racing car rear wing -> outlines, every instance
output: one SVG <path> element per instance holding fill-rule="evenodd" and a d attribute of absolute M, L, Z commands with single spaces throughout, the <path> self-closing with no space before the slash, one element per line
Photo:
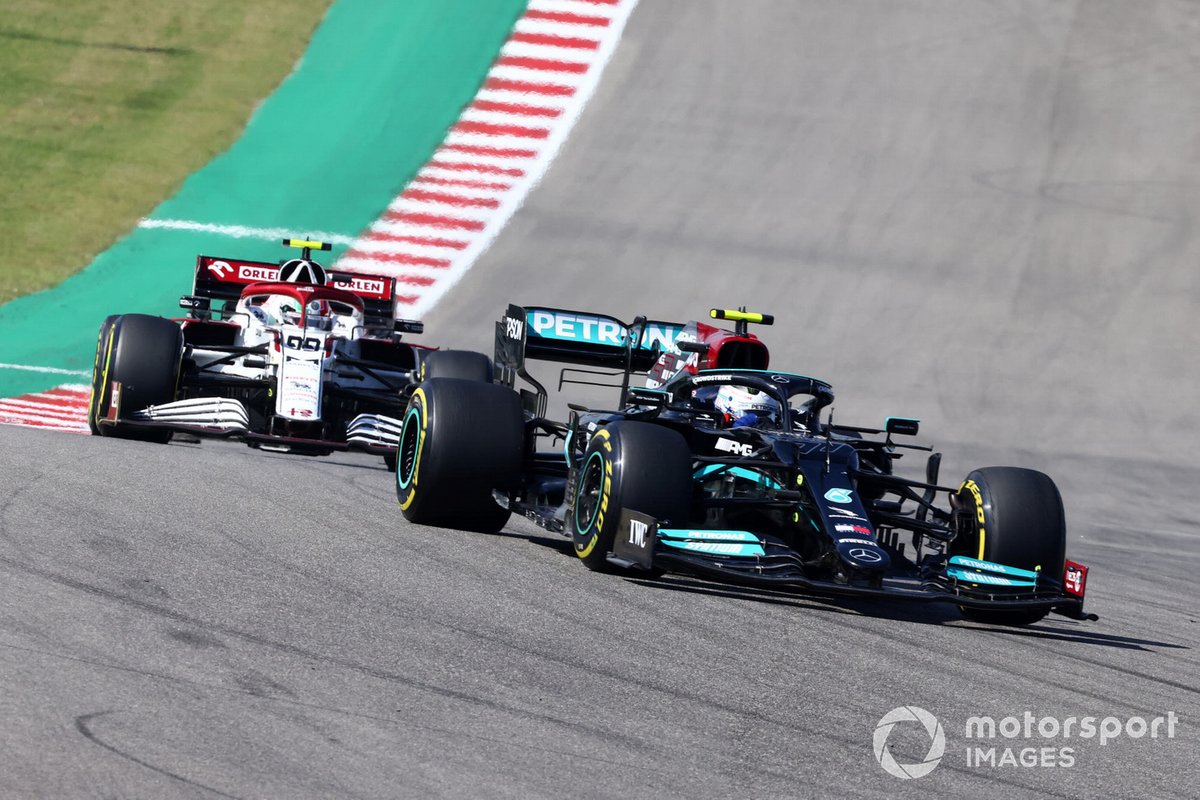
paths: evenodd
<path fill-rule="evenodd" d="M 192 295 L 181 299 L 181 306 L 191 309 L 193 313 L 203 313 L 210 310 L 213 301 L 222 302 L 230 306 L 239 299 L 245 286 L 253 283 L 278 281 L 279 265 L 268 262 L 248 261 L 199 255 L 197 261 Z M 325 285 L 351 292 L 363 300 L 365 327 L 371 330 L 386 330 L 389 334 L 393 331 L 395 278 L 329 270 Z M 411 332 L 411 326 L 403 329 Z"/>
<path fill-rule="evenodd" d="M 630 324 L 606 315 L 546 307 L 510 305 L 504 317 L 496 323 L 495 356 L 494 361 L 498 381 L 511 387 L 519 375 L 537 389 L 536 394 L 521 392 L 526 408 L 539 416 L 544 414 L 547 394 L 544 387 L 525 370 L 525 363 L 530 360 L 543 360 L 622 371 L 624 376 L 621 401 L 623 405 L 630 373 L 650 371 L 663 351 L 670 349 L 678 336 L 687 326 L 683 323 L 650 320 L 640 317 Z"/>

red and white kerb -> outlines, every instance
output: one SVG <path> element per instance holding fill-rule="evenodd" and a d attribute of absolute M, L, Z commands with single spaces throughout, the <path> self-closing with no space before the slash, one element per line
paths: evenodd
<path fill-rule="evenodd" d="M 531 0 L 475 96 L 430 159 L 378 219 L 354 241 L 333 268 L 397 277 L 397 314 L 420 318 L 470 267 L 476 258 L 486 249 L 548 167 L 593 92 L 637 0 Z"/>

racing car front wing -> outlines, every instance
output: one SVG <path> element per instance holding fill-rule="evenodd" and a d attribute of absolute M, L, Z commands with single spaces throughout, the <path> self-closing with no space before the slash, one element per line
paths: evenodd
<path fill-rule="evenodd" d="M 249 431 L 249 415 L 241 402 L 230 398 L 212 397 L 181 400 L 145 408 L 132 413 L 131 418 L 136 421 L 163 423 L 172 427 L 209 429 L 232 435 Z"/>
<path fill-rule="evenodd" d="M 623 508 L 610 560 L 623 567 L 662 568 L 714 578 L 730 584 L 792 589 L 830 595 L 945 603 L 980 609 L 1030 610 L 1044 608 L 1076 620 L 1098 620 L 1098 615 L 1083 612 L 1083 585 L 1079 583 L 1077 593 L 1066 592 L 1047 577 L 1029 586 L 998 586 L 964 580 L 952 576 L 965 574 L 959 570 L 922 567 L 902 558 L 894 558 L 891 572 L 866 579 L 840 581 L 812 577 L 797 552 L 747 531 L 718 531 L 661 529 L 653 518 Z M 1072 571 L 1086 568 L 1067 561 L 1067 578 L 1072 577 Z"/>
<path fill-rule="evenodd" d="M 377 414 L 358 414 L 347 427 L 346 441 L 318 439 L 263 433 L 250 430 L 250 419 L 244 404 L 234 399 L 217 397 L 188 399 L 149 407 L 131 413 L 121 424 L 146 429 L 158 428 L 191 433 L 200 436 L 243 440 L 255 446 L 276 447 L 295 451 L 322 452 L 361 450 L 380 455 L 394 453 L 398 445 L 402 422 L 394 418 Z M 108 420 L 101 420 L 99 424 L 109 424 Z"/>

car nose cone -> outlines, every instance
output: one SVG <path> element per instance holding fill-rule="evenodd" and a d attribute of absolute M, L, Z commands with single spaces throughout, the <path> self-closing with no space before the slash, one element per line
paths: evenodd
<path fill-rule="evenodd" d="M 857 570 L 880 571 L 887 569 L 890 564 L 890 557 L 887 552 L 875 544 L 864 540 L 839 541 L 836 546 L 839 555 L 847 565 Z"/>

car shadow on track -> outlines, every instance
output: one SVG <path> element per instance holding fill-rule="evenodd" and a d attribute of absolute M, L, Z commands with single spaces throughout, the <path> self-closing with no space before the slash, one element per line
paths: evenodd
<path fill-rule="evenodd" d="M 1163 641 L 1114 635 L 1090 629 L 1079 623 L 1064 620 L 1064 624 L 1073 627 L 1055 626 L 1057 619 L 1053 617 L 1031 626 L 1019 627 L 976 623 L 965 620 L 952 605 L 923 603 L 889 603 L 855 598 L 817 597 L 803 594 L 722 584 L 680 575 L 668 575 L 657 578 L 645 577 L 625 573 L 625 580 L 647 587 L 795 607 L 810 611 L 821 611 L 924 625 L 952 626 L 982 632 L 1070 642 L 1122 649 L 1149 651 L 1153 648 L 1188 649 L 1186 645 Z"/>
<path fill-rule="evenodd" d="M 389 472 L 383 460 L 379 458 L 359 461 L 345 458 L 345 454 L 341 453 L 323 456 L 269 451 L 261 451 L 257 457 L 267 461 L 284 460 L 298 464 L 312 465 L 319 469 L 334 467 L 348 469 L 354 469 L 385 473 Z M 386 479 L 387 485 L 394 484 L 394 477 Z"/>
<path fill-rule="evenodd" d="M 804 610 L 865 617 L 923 625 L 949 626 L 989 633 L 1053 640 L 1120 649 L 1150 651 L 1154 648 L 1188 649 L 1187 644 L 1115 635 L 1089 629 L 1088 624 L 1053 616 L 1040 623 L 1024 627 L 993 625 L 965 620 L 953 605 L 923 602 L 888 602 L 848 597 L 835 597 L 719 583 L 682 574 L 668 574 L 657 577 L 614 568 L 617 577 L 647 588 L 691 593 L 791 607 Z M 495 535 L 528 541 L 533 544 L 557 551 L 575 561 L 571 540 L 561 537 L 507 529 Z"/>
<path fill-rule="evenodd" d="M 791 607 L 806 610 L 911 622 L 919 624 L 941 624 L 959 619 L 958 614 L 951 609 L 921 604 L 887 604 L 850 598 L 839 598 L 720 583 L 680 574 L 669 574 L 655 578 L 628 572 L 622 573 L 626 581 L 646 587 L 708 595 Z"/>
<path fill-rule="evenodd" d="M 557 551 L 575 560 L 572 543 L 569 539 L 551 534 L 540 533 L 541 529 L 534 529 L 540 532 L 528 533 L 506 527 L 500 532 L 491 535 L 498 537 L 524 540 L 536 545 Z"/>
<path fill-rule="evenodd" d="M 1014 627 L 983 625 L 963 625 L 991 633 L 1088 644 L 1114 648 L 1152 652 L 1152 648 L 1183 649 L 1190 649 L 1188 645 L 1170 642 L 1107 634 L 1082 627 L 1072 628 L 1049 626 L 1057 620 L 1052 618 L 1034 626 L 1022 627 Z"/>

